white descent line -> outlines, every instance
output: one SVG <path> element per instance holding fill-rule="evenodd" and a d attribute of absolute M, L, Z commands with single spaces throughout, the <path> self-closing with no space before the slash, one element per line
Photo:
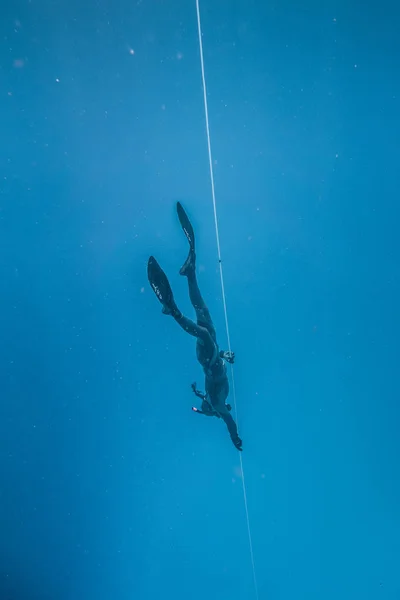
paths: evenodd
<path fill-rule="evenodd" d="M 214 176 L 210 134 L 206 80 L 205 75 L 201 24 L 199 0 L 196 0 L 197 19 L 202 81 L 207 140 L 210 175 L 213 207 L 217 247 L 220 277 L 224 312 L 228 346 L 228 350 L 231 351 L 231 347 L 226 299 L 221 252 L 217 212 L 215 190 Z M 252 539 L 248 509 L 247 497 L 243 466 L 242 454 L 239 453 L 242 478 L 242 483 L 247 526 L 253 577 L 256 599 L 259 600 L 258 587 L 255 566 Z M 237 419 L 237 411 L 235 385 L 233 368 L 231 365 L 231 374 L 234 406 L 236 421 Z"/>

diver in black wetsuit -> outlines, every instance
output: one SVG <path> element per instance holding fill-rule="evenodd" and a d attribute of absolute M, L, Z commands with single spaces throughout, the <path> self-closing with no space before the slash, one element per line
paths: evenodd
<path fill-rule="evenodd" d="M 202 399 L 202 410 L 192 409 L 207 416 L 216 416 L 223 419 L 227 426 L 233 443 L 238 450 L 242 451 L 242 442 L 238 435 L 236 423 L 230 413 L 231 407 L 226 402 L 229 392 L 229 385 L 225 362 L 234 363 L 234 352 L 220 351 L 217 343 L 215 329 L 208 309 L 201 295 L 197 282 L 195 266 L 196 261 L 194 232 L 191 224 L 181 204 L 177 202 L 177 210 L 179 219 L 190 246 L 188 257 L 180 270 L 180 274 L 187 277 L 190 300 L 196 312 L 197 324 L 182 314 L 176 305 L 170 285 L 166 276 L 154 257 L 150 257 L 148 263 L 148 278 L 153 290 L 163 306 L 163 313 L 171 315 L 180 326 L 191 335 L 197 338 L 196 348 L 197 358 L 203 368 L 205 375 L 205 395 L 196 390 L 196 385 L 192 383 L 192 388 L 196 395 Z"/>

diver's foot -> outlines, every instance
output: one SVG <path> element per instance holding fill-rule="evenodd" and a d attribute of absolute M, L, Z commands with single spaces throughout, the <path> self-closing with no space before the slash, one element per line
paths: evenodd
<path fill-rule="evenodd" d="M 175 304 L 172 306 L 168 306 L 164 305 L 162 309 L 162 313 L 165 315 L 173 316 L 174 318 L 178 318 L 182 316 L 182 314 L 179 310 Z"/>
<path fill-rule="evenodd" d="M 196 256 L 195 251 L 191 249 L 185 262 L 181 268 L 180 271 L 180 275 L 183 276 L 187 276 L 194 272 L 195 270 Z"/>

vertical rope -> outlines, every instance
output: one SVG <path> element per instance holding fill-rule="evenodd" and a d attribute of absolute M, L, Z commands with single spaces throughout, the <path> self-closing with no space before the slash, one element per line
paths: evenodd
<path fill-rule="evenodd" d="M 202 33 L 199 0 L 196 0 L 197 19 L 200 57 L 203 91 L 203 95 L 205 116 L 207 140 L 210 176 L 215 228 L 218 258 L 221 287 L 227 339 L 228 345 L 228 350 L 231 351 L 231 346 L 227 307 L 223 271 L 217 211 L 214 176 L 210 133 L 208 104 L 203 52 Z M 239 453 L 242 478 L 242 483 L 249 544 L 256 600 L 259 598 L 252 539 L 248 509 L 247 496 L 244 474 L 242 454 Z M 237 422 L 237 411 L 236 394 L 233 368 L 231 365 L 231 374 L 233 398 L 235 416 Z"/>

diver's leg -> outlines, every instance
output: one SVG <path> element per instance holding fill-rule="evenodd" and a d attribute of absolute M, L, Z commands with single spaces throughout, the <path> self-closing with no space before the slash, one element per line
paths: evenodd
<path fill-rule="evenodd" d="M 177 309 L 177 310 L 171 313 L 176 322 L 188 333 L 194 337 L 201 339 L 204 338 L 206 333 L 209 333 L 204 328 L 200 326 L 190 319 L 185 316 Z"/>
<path fill-rule="evenodd" d="M 189 244 L 189 252 L 186 260 L 180 270 L 180 275 L 188 277 L 189 294 L 191 302 L 196 312 L 197 320 L 197 324 L 202 327 L 207 329 L 214 342 L 216 342 L 216 336 L 215 331 L 209 311 L 201 295 L 197 281 L 196 272 L 195 234 L 189 219 L 182 205 L 178 201 L 177 206 L 177 212 L 181 226 Z"/>
<path fill-rule="evenodd" d="M 194 268 L 187 272 L 188 287 L 189 291 L 189 295 L 192 305 L 196 309 L 194 310 L 200 309 L 204 310 L 204 308 L 208 310 L 199 288 L 196 273 Z"/>
<path fill-rule="evenodd" d="M 216 339 L 216 333 L 209 310 L 201 294 L 198 284 L 195 269 L 188 270 L 187 275 L 189 294 L 191 302 L 196 312 L 197 323 L 208 330 L 215 343 Z"/>
<path fill-rule="evenodd" d="M 198 361 L 203 367 L 207 367 L 211 361 L 215 360 L 215 356 L 217 353 L 217 347 L 208 329 L 194 322 L 178 311 L 172 314 L 172 315 L 181 328 L 192 336 L 197 338 L 196 351 Z"/>

